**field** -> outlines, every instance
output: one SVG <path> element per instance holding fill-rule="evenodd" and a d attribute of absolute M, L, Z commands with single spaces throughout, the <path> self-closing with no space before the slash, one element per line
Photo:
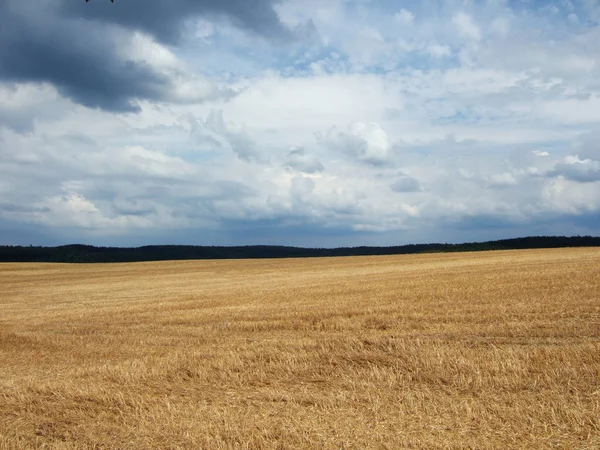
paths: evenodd
<path fill-rule="evenodd" d="M 0 448 L 70 448 L 339 449 L 483 449 L 529 448 L 600 449 L 600 248 L 310 259 L 199 261 L 94 265 L 0 264 Z"/>

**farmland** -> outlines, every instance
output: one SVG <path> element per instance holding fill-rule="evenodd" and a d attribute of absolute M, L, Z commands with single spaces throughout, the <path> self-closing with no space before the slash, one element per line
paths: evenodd
<path fill-rule="evenodd" d="M 112 264 L 0 264 L 0 448 L 163 448 L 250 449 L 321 448 L 325 449 L 402 448 L 533 448 L 600 449 L 600 248 L 581 248 L 441 254 L 300 259 L 194 261 Z"/>

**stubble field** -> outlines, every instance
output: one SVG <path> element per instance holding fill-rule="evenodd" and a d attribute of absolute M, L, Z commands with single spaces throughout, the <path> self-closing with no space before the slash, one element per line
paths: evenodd
<path fill-rule="evenodd" d="M 170 262 L 102 265 L 0 264 L 0 448 L 70 448 L 341 449 L 447 449 L 471 448 L 484 449 L 529 448 L 600 449 L 600 248 L 524 251 L 311 259 Z"/>

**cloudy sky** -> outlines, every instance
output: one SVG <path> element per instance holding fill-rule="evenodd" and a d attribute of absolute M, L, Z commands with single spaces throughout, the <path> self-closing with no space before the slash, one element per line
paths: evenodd
<path fill-rule="evenodd" d="M 0 0 L 0 244 L 54 245 L 72 243 L 130 246 L 149 244 L 281 244 L 311 246 L 384 245 L 430 242 L 458 242 L 535 235 L 600 234 L 600 3 L 596 0 L 168 0 L 15 0 Z"/>

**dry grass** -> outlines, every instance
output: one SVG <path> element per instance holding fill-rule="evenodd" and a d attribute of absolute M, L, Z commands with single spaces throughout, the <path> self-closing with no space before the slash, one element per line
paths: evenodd
<path fill-rule="evenodd" d="M 292 260 L 208 261 L 100 265 L 0 264 L 0 448 L 157 448 L 256 449 L 473 448 L 484 449 L 529 448 L 600 449 L 600 248 L 458 254 Z"/>

